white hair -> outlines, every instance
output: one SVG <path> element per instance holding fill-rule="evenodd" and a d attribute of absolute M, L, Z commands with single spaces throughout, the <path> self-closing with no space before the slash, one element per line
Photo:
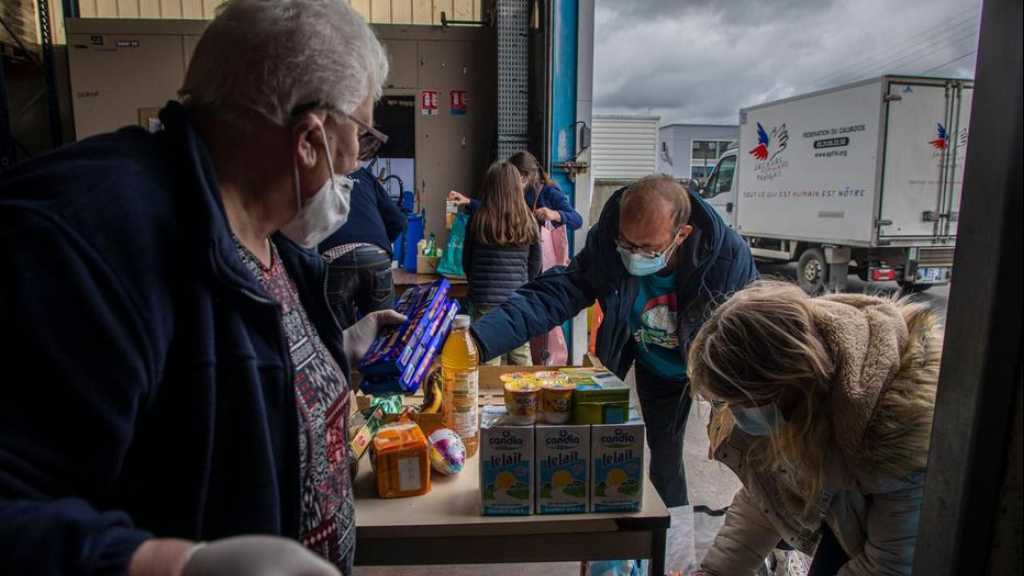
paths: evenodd
<path fill-rule="evenodd" d="M 297 107 L 309 105 L 350 113 L 370 95 L 378 99 L 388 71 L 388 61 L 382 45 L 361 16 L 345 0 L 228 0 L 198 42 L 179 95 L 189 107 L 215 109 L 224 114 L 245 110 L 258 113 L 278 125 L 285 126 Z"/>

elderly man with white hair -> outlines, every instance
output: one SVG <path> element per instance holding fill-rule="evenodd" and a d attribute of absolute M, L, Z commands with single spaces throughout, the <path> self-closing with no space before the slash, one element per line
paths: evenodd
<path fill-rule="evenodd" d="M 356 533 L 346 437 L 350 366 L 363 355 L 380 326 L 404 319 L 392 311 L 373 313 L 342 333 L 324 296 L 325 265 L 312 248 L 347 220 L 350 173 L 386 137 L 372 127 L 372 109 L 388 70 L 384 50 L 364 21 L 343 0 L 230 0 L 200 39 L 181 91 L 182 103 L 170 103 L 160 114 L 164 129 L 152 135 L 134 127 L 91 138 L 15 168 L 0 183 L 0 361 L 6 372 L 0 415 L 0 571 L 21 574 L 221 575 L 226 574 L 324 575 L 351 572 Z"/>

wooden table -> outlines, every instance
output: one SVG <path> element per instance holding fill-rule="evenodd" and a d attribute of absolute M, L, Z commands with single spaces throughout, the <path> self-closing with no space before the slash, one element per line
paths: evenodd
<path fill-rule="evenodd" d="M 651 558 L 650 574 L 660 576 L 665 573 L 666 534 L 670 521 L 670 514 L 645 474 L 643 510 L 638 513 L 517 516 L 513 517 L 481 517 L 477 456 L 467 461 L 462 473 L 454 477 L 432 476 L 432 491 L 424 496 L 400 499 L 381 499 L 376 496 L 374 479 L 368 459 L 362 459 L 354 488 L 357 526 L 357 548 L 355 561 L 357 565 L 477 564 L 520 562 L 544 562 Z"/>
<path fill-rule="evenodd" d="M 396 296 L 400 296 L 404 291 L 413 286 L 429 284 L 434 282 L 443 277 L 438 274 L 419 274 L 411 272 L 401 268 L 394 268 L 392 271 Z M 449 293 L 452 298 L 463 298 L 467 296 L 468 292 L 468 282 L 464 279 L 458 279 L 448 278 L 451 285 Z"/>

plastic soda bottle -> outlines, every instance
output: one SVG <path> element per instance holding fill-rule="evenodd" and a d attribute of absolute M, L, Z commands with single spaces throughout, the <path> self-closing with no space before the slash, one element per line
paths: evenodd
<path fill-rule="evenodd" d="M 426 256 L 431 257 L 436 256 L 436 238 L 434 234 L 435 233 L 431 233 L 424 253 Z"/>
<path fill-rule="evenodd" d="M 478 358 L 476 348 L 469 333 L 470 317 L 466 315 L 457 315 L 454 320 L 454 328 L 445 342 L 440 359 L 444 386 L 444 414 L 445 426 L 456 432 L 464 442 L 468 457 L 472 457 L 477 451 L 479 439 L 478 406 L 479 401 Z"/>

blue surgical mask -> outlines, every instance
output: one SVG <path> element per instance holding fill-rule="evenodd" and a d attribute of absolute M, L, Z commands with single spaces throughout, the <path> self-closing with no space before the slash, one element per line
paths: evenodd
<path fill-rule="evenodd" d="M 630 275 L 638 277 L 648 276 L 659 272 L 666 267 L 678 246 L 675 240 L 679 231 L 677 228 L 673 233 L 673 242 L 667 247 L 656 254 L 652 253 L 635 252 L 629 248 L 622 245 L 619 240 L 615 241 L 616 248 L 626 269 Z"/>
<path fill-rule="evenodd" d="M 654 274 L 662 270 L 667 264 L 667 250 L 654 257 L 633 253 L 621 247 L 616 247 L 623 262 L 623 263 L 630 275 L 639 277 Z"/>
<path fill-rule="evenodd" d="M 764 405 L 747 407 L 743 406 L 729 406 L 737 426 L 746 433 L 752 436 L 768 436 L 771 432 L 783 419 L 779 410 L 774 403 Z"/>

